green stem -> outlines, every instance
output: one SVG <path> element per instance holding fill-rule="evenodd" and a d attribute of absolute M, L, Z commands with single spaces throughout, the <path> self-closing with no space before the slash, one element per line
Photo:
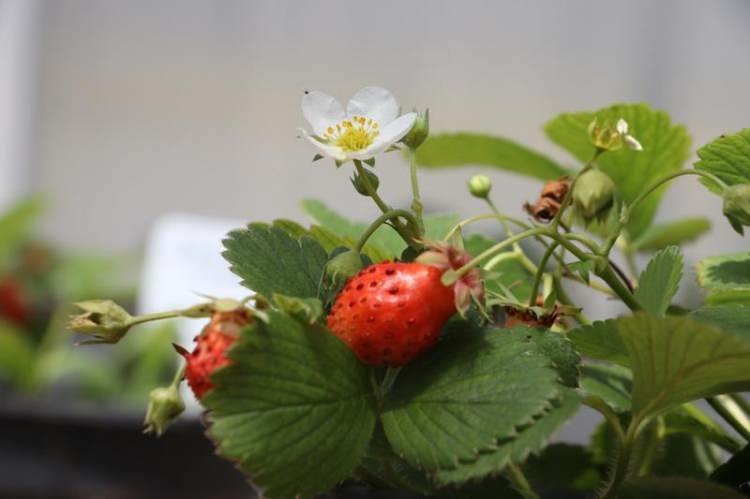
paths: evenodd
<path fill-rule="evenodd" d="M 380 197 L 371 182 L 360 160 L 353 160 L 356 170 L 362 181 L 366 191 L 383 213 L 391 211 L 391 209 Z M 398 221 L 393 224 L 394 228 L 409 246 L 417 250 L 421 249 L 421 245 L 415 241 L 415 235 L 417 239 L 422 237 L 422 233 L 418 231 L 420 226 L 416 225 L 417 235 L 412 234 L 410 230 Z"/>
<path fill-rule="evenodd" d="M 415 151 L 411 149 L 408 150 L 410 172 L 410 176 L 412 192 L 412 197 L 413 199 L 411 207 L 417 220 L 417 226 L 422 234 L 424 233 L 423 208 L 419 187 Z"/>
<path fill-rule="evenodd" d="M 731 407 L 721 395 L 716 397 L 710 397 L 706 398 L 707 403 L 714 409 L 714 411 L 740 435 L 746 440 L 750 442 L 750 431 L 746 425 L 741 422 L 738 416 L 736 407 Z"/>
<path fill-rule="evenodd" d="M 174 318 L 181 317 L 183 316 L 183 310 L 174 310 L 176 311 L 156 312 L 158 313 L 143 314 L 132 318 L 131 325 L 132 326 L 148 322 Z"/>
<path fill-rule="evenodd" d="M 627 432 L 622 439 L 618 438 L 618 449 L 617 458 L 606 488 L 599 499 L 612 499 L 616 498 L 620 487 L 629 474 L 632 449 L 633 444 L 637 435 L 637 430 L 640 425 L 638 421 L 634 420 L 630 425 Z"/>
<path fill-rule="evenodd" d="M 397 221 L 399 216 L 406 219 L 408 223 L 416 227 L 417 225 L 417 221 L 414 215 L 408 211 L 400 209 L 392 209 L 382 214 L 374 221 L 370 225 L 360 237 L 354 248 L 355 251 L 360 252 L 368 240 L 377 229 L 387 221 L 390 220 Z"/>
<path fill-rule="evenodd" d="M 531 226 L 517 219 L 498 213 L 493 213 L 491 214 L 484 214 L 471 217 L 461 221 L 453 227 L 450 230 L 443 239 L 447 241 L 459 230 L 464 227 L 479 221 L 490 219 L 496 219 L 510 222 L 526 230 L 533 228 Z"/>
<path fill-rule="evenodd" d="M 596 274 L 606 282 L 609 286 L 628 307 L 633 311 L 637 311 L 642 308 L 628 288 L 615 273 L 608 263 L 603 272 Z"/>
<path fill-rule="evenodd" d="M 511 460 L 506 466 L 506 475 L 514 488 L 526 499 L 539 499 L 538 495 L 532 488 L 530 484 L 520 468 L 520 467 Z"/>
<path fill-rule="evenodd" d="M 722 188 L 726 188 L 726 184 L 717 177 L 712 174 L 702 170 L 691 169 L 689 170 L 681 170 L 667 174 L 654 181 L 651 185 L 641 192 L 623 211 L 620 217 L 618 228 L 605 242 L 600 253 L 603 256 L 607 256 L 610 252 L 620 234 L 628 222 L 632 213 L 638 205 L 646 199 L 651 194 L 668 182 L 679 177 L 689 175 L 697 175 L 708 179 L 715 183 Z"/>
<path fill-rule="evenodd" d="M 532 286 L 528 306 L 532 307 L 536 305 L 537 298 L 544 273 L 549 260 L 560 243 L 554 242 L 548 246 L 543 255 L 537 267 L 537 271 Z"/>
<path fill-rule="evenodd" d="M 184 363 L 176 372 L 171 384 L 172 386 L 176 386 L 180 384 L 184 378 L 185 374 L 186 366 Z"/>
<path fill-rule="evenodd" d="M 604 400 L 597 396 L 588 396 L 583 400 L 583 404 L 595 410 L 601 414 L 610 425 L 615 433 L 619 441 L 625 441 L 626 435 L 618 416 L 610 406 Z"/>

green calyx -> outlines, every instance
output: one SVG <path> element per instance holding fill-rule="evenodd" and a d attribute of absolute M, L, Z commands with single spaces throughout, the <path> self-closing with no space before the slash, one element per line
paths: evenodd
<path fill-rule="evenodd" d="M 95 339 L 83 343 L 117 343 L 128 331 L 133 324 L 133 317 L 123 308 L 111 300 L 88 300 L 74 304 L 83 312 L 80 314 L 72 317 L 68 327 L 75 332 L 91 336 Z"/>
<path fill-rule="evenodd" d="M 362 269 L 363 265 L 360 254 L 354 250 L 346 250 L 330 259 L 325 266 L 324 273 L 326 280 L 335 287 L 342 286 L 347 280 L 355 275 Z"/>
<path fill-rule="evenodd" d="M 368 189 L 368 181 L 374 192 L 376 192 L 379 186 L 379 179 L 377 175 L 366 168 L 362 168 L 361 173 L 356 171 L 355 170 L 354 175 L 350 180 L 352 184 L 358 193 L 364 196 L 370 196 L 370 193 Z M 366 177 L 367 181 L 362 177 Z"/>
<path fill-rule="evenodd" d="M 743 226 L 750 226 L 750 184 L 738 184 L 726 188 L 723 192 L 723 213 L 735 231 L 740 234 L 744 234 Z"/>
<path fill-rule="evenodd" d="M 144 422 L 144 433 L 152 433 L 160 437 L 166 430 L 185 410 L 185 404 L 179 392 L 178 385 L 174 384 L 167 387 L 161 387 L 153 389 L 149 395 L 149 402 L 146 415 Z"/>
<path fill-rule="evenodd" d="M 425 109 L 424 113 L 417 113 L 417 117 L 413 126 L 407 134 L 401 141 L 403 143 L 408 147 L 413 150 L 417 149 L 429 136 L 429 109 Z"/>

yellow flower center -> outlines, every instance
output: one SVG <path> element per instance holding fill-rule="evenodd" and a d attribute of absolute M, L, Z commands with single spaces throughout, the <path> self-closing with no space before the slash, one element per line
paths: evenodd
<path fill-rule="evenodd" d="M 372 145 L 379 133 L 379 124 L 374 120 L 360 116 L 355 116 L 351 118 L 343 120 L 338 124 L 327 128 L 325 136 L 323 137 L 325 141 L 340 148 L 346 152 L 354 152 L 363 150 Z"/>

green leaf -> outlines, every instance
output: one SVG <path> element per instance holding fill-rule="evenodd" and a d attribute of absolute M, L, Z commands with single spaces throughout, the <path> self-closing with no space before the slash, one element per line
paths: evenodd
<path fill-rule="evenodd" d="M 271 298 L 275 293 L 302 298 L 317 298 L 321 274 L 327 259 L 327 254 L 317 242 L 307 236 L 297 240 L 280 228 L 257 223 L 252 223 L 245 229 L 232 231 L 223 242 L 226 249 L 223 253 L 224 258 L 230 263 L 230 270 L 243 279 L 241 284 L 267 298 Z"/>
<path fill-rule="evenodd" d="M 729 186 L 750 183 L 750 129 L 745 129 L 737 133 L 722 136 L 698 149 L 697 154 L 700 160 L 695 163 L 695 168 L 713 174 Z M 706 179 L 702 179 L 703 184 L 716 193 L 720 195 L 720 187 L 714 182 Z"/>
<path fill-rule="evenodd" d="M 594 359 L 611 361 L 626 367 L 630 367 L 630 361 L 626 347 L 617 329 L 616 320 L 609 320 L 605 321 L 598 321 L 571 331 L 567 335 L 581 354 Z"/>
<path fill-rule="evenodd" d="M 332 487 L 350 475 L 364 454 L 374 430 L 376 419 L 375 405 L 368 371 L 342 342 L 321 326 L 307 326 L 281 312 L 268 311 L 268 324 L 260 322 L 244 332 L 239 342 L 230 352 L 231 364 L 215 373 L 212 378 L 216 386 L 202 401 L 210 411 L 211 424 L 208 435 L 217 442 L 220 455 L 235 461 L 254 483 L 263 489 L 266 497 L 309 497 Z"/>
<path fill-rule="evenodd" d="M 630 356 L 633 374 L 633 411 L 637 417 L 645 418 L 682 403 L 708 396 L 750 389 L 750 342 L 705 324 L 683 317 L 656 318 L 641 314 L 634 316 L 617 320 L 617 328 Z"/>
<path fill-rule="evenodd" d="M 455 469 L 438 470 L 436 477 L 440 483 L 461 483 L 497 473 L 503 469 L 509 461 L 520 463 L 524 462 L 531 454 L 538 452 L 548 444 L 551 436 L 564 424 L 576 414 L 580 406 L 580 397 L 571 389 L 562 389 L 560 400 L 556 401 L 550 410 L 539 416 L 530 424 L 520 429 L 514 438 L 499 440 L 496 449 L 481 453 L 475 460 L 461 463 Z"/>
<path fill-rule="evenodd" d="M 479 452 L 494 450 L 499 439 L 513 437 L 520 426 L 529 424 L 548 409 L 551 401 L 559 396 L 561 387 L 557 383 L 558 373 L 550 366 L 551 361 L 540 349 L 527 328 L 518 328 L 510 330 L 457 331 L 444 337 L 436 347 L 403 370 L 383 409 L 381 419 L 387 436 L 395 452 L 413 466 L 430 470 L 456 467 L 460 461 L 474 461 Z"/>
<path fill-rule="evenodd" d="M 703 307 L 694 311 L 692 315 L 696 320 L 717 326 L 725 331 L 750 341 L 750 306 L 734 304 L 725 304 L 727 305 L 707 306 Z"/>
<path fill-rule="evenodd" d="M 279 309 L 291 316 L 308 324 L 313 324 L 321 318 L 324 312 L 322 304 L 320 300 L 316 298 L 301 298 L 291 297 L 274 293 L 273 299 Z"/>
<path fill-rule="evenodd" d="M 587 395 L 593 395 L 598 396 L 617 412 L 623 413 L 631 410 L 632 402 L 631 396 L 632 388 L 632 374 L 629 369 L 617 365 L 609 364 L 589 364 L 581 367 L 581 387 Z"/>
<path fill-rule="evenodd" d="M 654 315 L 660 316 L 664 315 L 678 289 L 682 275 L 683 265 L 683 258 L 678 247 L 672 246 L 658 252 L 651 260 L 646 268 L 641 274 L 638 287 L 635 292 L 635 298 L 645 310 Z"/>
<path fill-rule="evenodd" d="M 618 151 L 605 153 L 596 161 L 600 168 L 612 178 L 617 186 L 620 198 L 627 203 L 631 202 L 649 185 L 656 179 L 667 173 L 679 170 L 689 155 L 690 139 L 684 127 L 672 124 L 666 113 L 654 110 L 644 104 L 618 104 L 593 112 L 565 113 L 545 124 L 545 131 L 551 140 L 568 151 L 582 162 L 588 162 L 594 155 L 594 145 L 590 142 L 587 129 L 595 117 L 602 123 L 607 122 L 614 125 L 619 118 L 625 119 L 630 126 L 630 133 L 642 143 L 643 151 L 634 151 L 624 148 Z M 637 239 L 652 221 L 664 189 L 660 188 L 639 205 L 633 213 L 628 224 L 628 231 L 631 239 Z"/>
<path fill-rule="evenodd" d="M 750 446 L 748 446 L 733 456 L 725 463 L 717 468 L 711 475 L 711 480 L 734 488 L 738 488 L 744 485 L 746 493 L 750 488 Z"/>
<path fill-rule="evenodd" d="M 744 252 L 707 258 L 697 263 L 697 273 L 698 283 L 707 292 L 706 301 L 710 304 L 718 304 L 732 302 L 739 302 L 750 303 L 750 253 Z"/>
<path fill-rule="evenodd" d="M 625 483 L 618 494 L 618 499 L 744 499 L 743 495 L 729 488 L 707 481 L 702 481 L 689 478 L 660 478 L 648 477 L 635 479 Z"/>
<path fill-rule="evenodd" d="M 694 240 L 710 230 L 711 226 L 710 220 L 700 217 L 694 218 L 687 218 L 649 226 L 636 240 L 631 242 L 631 247 L 638 251 L 653 251 L 661 249 L 671 245 L 681 245 Z"/>
<path fill-rule="evenodd" d="M 532 483 L 542 485 L 546 488 L 552 488 L 569 491 L 573 490 L 590 491 L 598 487 L 602 479 L 601 474 L 589 451 L 583 447 L 561 443 L 557 443 L 547 447 L 539 457 L 531 457 L 524 467 L 524 472 Z"/>
<path fill-rule="evenodd" d="M 439 168 L 478 165 L 491 167 L 525 175 L 543 180 L 555 179 L 568 173 L 564 168 L 551 159 L 522 145 L 504 138 L 475 133 L 433 134 L 416 152 L 416 161 L 421 167 Z"/>

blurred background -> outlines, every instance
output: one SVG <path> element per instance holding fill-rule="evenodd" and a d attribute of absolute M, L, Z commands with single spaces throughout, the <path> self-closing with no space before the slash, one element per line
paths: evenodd
<path fill-rule="evenodd" d="M 154 239 L 153 224 L 171 212 L 217 218 L 214 232 L 244 221 L 289 218 L 305 221 L 298 202 L 307 197 L 322 198 L 340 213 L 365 220 L 376 214 L 376 208 L 350 188 L 348 167 L 338 170 L 326 161 L 310 163 L 314 151 L 298 137 L 297 127 L 305 127 L 299 103 L 305 89 L 323 90 L 345 101 L 362 86 L 379 85 L 391 90 L 405 109 L 430 107 L 433 131 L 473 130 L 511 137 L 574 166 L 574 161 L 545 140 L 540 126 L 559 112 L 595 109 L 616 102 L 644 102 L 666 111 L 691 132 L 694 148 L 723 133 L 739 130 L 750 123 L 748 48 L 750 44 L 750 3 L 743 0 L 675 1 L 399 1 L 159 0 L 0 0 L 0 212 L 13 213 L 16 230 L 1 253 L 6 293 L 23 292 L 34 310 L 44 310 L 44 318 L 9 326 L 35 331 L 27 346 L 0 344 L 0 354 L 17 360 L 12 372 L 13 390 L 0 390 L 0 407 L 15 407 L 9 392 L 23 391 L 46 401 L 87 400 L 96 407 L 111 407 L 106 399 L 131 408 L 121 427 L 131 430 L 141 416 L 148 388 L 171 374 L 171 352 L 156 353 L 150 368 L 140 363 L 143 341 L 132 341 L 132 350 L 113 360 L 98 349 L 84 353 L 69 351 L 70 338 L 61 333 L 62 304 L 104 293 L 147 308 L 170 301 L 152 290 L 155 273 L 140 271 Z M 685 248 L 687 265 L 710 253 L 745 250 L 748 244 L 723 221 L 720 199 L 689 179 L 667 193 L 661 208 L 672 218 L 700 215 L 714 219 L 711 235 Z M 479 168 L 422 173 L 422 189 L 428 211 L 475 213 L 482 207 L 459 187 Z M 540 184 L 522 177 L 491 171 L 498 205 L 505 212 L 520 215 L 522 202 L 535 198 Z M 378 159 L 382 195 L 396 205 L 409 204 L 408 172 L 399 155 Z M 561 439 L 581 439 L 591 421 L 567 427 Z M 211 230 L 196 230 L 195 235 L 213 234 L 195 244 L 219 245 Z M 689 285 L 681 297 L 689 303 L 701 298 Z M 41 446 L 29 456 L 29 474 L 43 451 Z M 92 472 L 81 497 L 96 487 L 97 474 Z M 8 428 L 0 430 L 0 446 L 11 440 Z M 173 293 L 192 293 L 181 281 Z M 0 486 L 7 473 L 0 454 Z M 19 408 L 17 422 L 30 416 Z"/>

